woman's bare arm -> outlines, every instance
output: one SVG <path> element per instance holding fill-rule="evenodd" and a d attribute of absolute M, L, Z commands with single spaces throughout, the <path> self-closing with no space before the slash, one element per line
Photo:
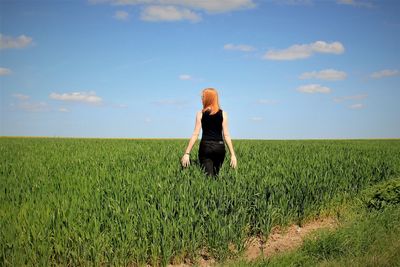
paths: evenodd
<path fill-rule="evenodd" d="M 227 143 L 231 156 L 232 157 L 236 157 L 235 154 L 231 139 L 229 131 L 228 122 L 228 117 L 226 112 L 224 110 L 223 112 L 223 133 L 226 144 Z"/>
<path fill-rule="evenodd" d="M 200 110 L 196 115 L 196 119 L 194 131 L 187 147 L 185 153 L 187 153 L 189 154 L 193 146 L 198 138 L 201 127 L 201 120 L 202 114 Z"/>

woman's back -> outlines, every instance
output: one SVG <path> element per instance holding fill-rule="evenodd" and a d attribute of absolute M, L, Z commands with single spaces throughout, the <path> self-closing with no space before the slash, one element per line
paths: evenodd
<path fill-rule="evenodd" d="M 206 110 L 202 115 L 201 121 L 202 129 L 202 140 L 207 141 L 223 141 L 222 132 L 223 113 L 222 109 L 219 109 L 216 113 L 212 115 L 210 114 L 210 110 Z"/>

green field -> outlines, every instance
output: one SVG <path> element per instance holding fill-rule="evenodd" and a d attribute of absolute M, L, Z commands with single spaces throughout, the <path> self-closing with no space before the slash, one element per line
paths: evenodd
<path fill-rule="evenodd" d="M 230 169 L 228 155 L 217 179 L 208 178 L 200 169 L 197 162 L 198 142 L 192 150 L 192 165 L 187 169 L 182 169 L 179 162 L 189 140 L 70 139 L 58 138 L 0 138 L 1 180 L 0 262 L 2 266 L 91 265 L 163 265 L 196 259 L 202 250 L 218 260 L 229 258 L 242 251 L 247 237 L 261 234 L 267 236 L 273 225 L 283 225 L 293 222 L 301 223 L 303 219 L 319 214 L 333 205 L 344 202 L 367 187 L 400 175 L 400 140 L 309 140 L 289 141 L 233 140 L 238 162 L 237 170 Z"/>
<path fill-rule="evenodd" d="M 341 267 L 345 266 L 368 267 L 400 267 L 400 262 L 400 177 L 384 181 L 363 190 L 351 201 L 337 207 L 336 211 L 341 226 L 334 231 L 327 229 L 320 229 L 305 238 L 303 244 L 297 249 L 281 253 L 272 257 L 259 258 L 255 261 L 250 262 L 242 259 L 237 260 L 221 266 L 238 267 L 285 267 L 289 266 Z"/>

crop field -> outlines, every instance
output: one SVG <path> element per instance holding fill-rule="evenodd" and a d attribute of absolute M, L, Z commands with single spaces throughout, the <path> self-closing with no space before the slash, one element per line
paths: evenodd
<path fill-rule="evenodd" d="M 246 238 L 257 235 L 267 236 L 273 226 L 296 222 L 301 223 L 304 218 L 318 214 L 334 203 L 341 203 L 366 187 L 400 175 L 400 140 L 299 140 L 275 141 L 253 140 L 233 140 L 239 167 L 234 170 L 229 167 L 229 149 L 219 176 L 215 179 L 207 177 L 199 167 L 197 160 L 198 141 L 192 151 L 190 168 L 182 169 L 179 163 L 189 139 L 181 140 L 77 139 L 73 138 L 4 138 L 0 138 L 0 202 L 0 265 L 5 266 L 35 266 L 58 265 L 66 266 L 107 265 L 164 265 L 196 259 L 199 253 L 205 253 L 218 260 L 229 258 L 244 250 Z"/>

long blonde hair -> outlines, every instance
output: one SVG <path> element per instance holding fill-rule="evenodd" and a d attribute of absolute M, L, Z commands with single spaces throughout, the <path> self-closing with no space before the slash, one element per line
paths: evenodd
<path fill-rule="evenodd" d="M 205 88 L 202 92 L 202 99 L 203 107 L 202 112 L 204 112 L 208 109 L 211 108 L 211 112 L 210 114 L 212 115 L 218 112 L 220 108 L 218 94 L 217 90 L 213 88 Z"/>

